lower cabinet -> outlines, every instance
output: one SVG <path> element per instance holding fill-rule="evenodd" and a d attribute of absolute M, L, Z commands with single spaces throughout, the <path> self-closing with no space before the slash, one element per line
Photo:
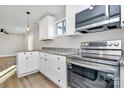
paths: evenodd
<path fill-rule="evenodd" d="M 40 72 L 46 76 L 48 78 L 54 83 L 60 87 L 67 87 L 67 82 L 66 67 L 66 57 L 62 56 L 55 55 L 53 54 L 45 53 L 41 53 L 42 55 L 41 59 L 39 63 L 39 68 Z"/>
<path fill-rule="evenodd" d="M 38 52 L 20 52 L 22 53 L 18 53 L 17 56 L 17 73 L 18 77 L 23 77 L 24 76 L 38 71 L 38 63 L 39 59 L 38 61 L 39 56 L 38 58 Z"/>
<path fill-rule="evenodd" d="M 18 53 L 17 56 L 17 73 L 18 77 L 22 77 L 33 73 L 37 72 L 38 70 L 49 79 L 54 83 L 60 87 L 67 87 L 67 82 L 66 67 L 66 58 L 65 56 L 61 56 L 47 53 L 39 52 L 21 52 L 23 53 Z"/>

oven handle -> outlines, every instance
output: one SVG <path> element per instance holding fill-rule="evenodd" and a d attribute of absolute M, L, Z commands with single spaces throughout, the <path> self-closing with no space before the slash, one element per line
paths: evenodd
<path fill-rule="evenodd" d="M 97 66 L 92 65 L 84 63 L 81 64 L 81 63 L 71 61 L 71 62 L 66 61 L 68 62 L 66 63 L 73 64 L 84 67 L 92 69 L 106 72 L 111 72 L 109 73 L 113 72 L 111 73 L 117 73 L 118 71 L 118 67 L 108 66 L 106 64 L 105 68 L 104 66 L 100 66 L 99 68 L 99 65 Z"/>

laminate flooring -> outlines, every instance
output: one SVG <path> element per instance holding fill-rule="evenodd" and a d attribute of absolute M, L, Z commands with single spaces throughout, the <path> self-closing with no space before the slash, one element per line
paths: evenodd
<path fill-rule="evenodd" d="M 38 72 L 39 73 L 32 74 L 21 78 L 17 78 L 17 75 L 16 74 L 11 77 L 1 85 L 0 84 L 0 88 L 56 88 L 58 87 L 43 75 L 42 74 Z"/>

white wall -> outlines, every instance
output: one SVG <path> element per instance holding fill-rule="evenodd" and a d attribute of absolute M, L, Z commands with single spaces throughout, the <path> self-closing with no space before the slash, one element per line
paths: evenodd
<path fill-rule="evenodd" d="M 25 49 L 24 44 L 24 35 L 9 34 L 6 35 L 6 34 L 1 35 L 0 33 L 0 55 L 5 55 L 14 54 L 18 52 L 19 51 L 24 51 L 24 47 Z"/>
<path fill-rule="evenodd" d="M 80 48 L 81 42 L 92 41 L 108 40 L 122 40 L 123 46 L 124 44 L 124 30 L 119 30 L 121 29 L 117 30 L 118 29 L 114 30 L 111 30 L 102 32 L 98 32 L 94 33 L 83 34 L 80 36 L 72 36 L 66 37 L 68 36 L 63 37 L 59 37 L 54 39 L 55 40 L 49 41 L 39 41 L 38 36 L 38 29 L 37 29 L 34 31 L 30 33 L 34 33 L 34 39 L 35 37 L 34 44 L 35 50 L 39 49 L 41 47 L 58 47 L 62 48 L 60 47 L 67 48 Z M 124 45 L 123 48 L 124 50 Z"/>
<path fill-rule="evenodd" d="M 39 35 L 38 28 L 36 28 L 36 29 L 32 31 L 25 35 L 25 50 L 28 51 L 28 36 L 31 34 L 33 34 L 33 50 L 38 50 L 39 48 Z"/>

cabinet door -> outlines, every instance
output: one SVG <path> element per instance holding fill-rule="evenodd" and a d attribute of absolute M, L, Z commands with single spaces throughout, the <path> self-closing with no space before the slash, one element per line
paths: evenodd
<path fill-rule="evenodd" d="M 38 53 L 36 52 L 30 52 L 28 56 L 28 60 L 26 66 L 27 64 L 27 72 L 31 72 L 37 70 L 38 70 Z"/>
<path fill-rule="evenodd" d="M 65 87 L 66 83 L 66 57 L 61 56 L 52 54 L 48 54 L 48 65 L 47 65 L 49 69 L 48 70 L 48 77 L 54 82 L 61 87 Z"/>
<path fill-rule="evenodd" d="M 47 16 L 43 18 L 43 19 L 39 21 L 39 40 L 45 40 L 50 39 L 54 39 L 55 27 L 55 18 L 49 15 L 47 15 Z"/>
<path fill-rule="evenodd" d="M 52 80 L 53 74 L 53 69 L 54 63 L 52 59 L 51 61 L 51 54 L 48 54 L 47 52 L 47 73 L 46 74 L 49 78 L 50 79 Z"/>
<path fill-rule="evenodd" d="M 47 55 L 48 54 L 44 53 L 43 54 L 41 65 L 41 73 L 44 73 L 42 74 L 47 75 L 48 71 L 49 67 L 48 69 L 47 62 L 48 62 L 47 59 Z"/>
<path fill-rule="evenodd" d="M 22 74 L 27 73 L 27 69 L 26 65 L 28 57 L 27 53 L 19 53 L 17 56 L 17 70 L 18 74 Z"/>
<path fill-rule="evenodd" d="M 48 26 L 48 24 L 47 17 L 43 18 L 43 19 L 39 21 L 39 40 L 42 40 L 47 39 Z"/>
<path fill-rule="evenodd" d="M 43 64 L 43 53 L 40 52 L 39 55 L 39 59 L 38 68 L 41 73 L 42 73 L 43 66 L 42 62 Z"/>

